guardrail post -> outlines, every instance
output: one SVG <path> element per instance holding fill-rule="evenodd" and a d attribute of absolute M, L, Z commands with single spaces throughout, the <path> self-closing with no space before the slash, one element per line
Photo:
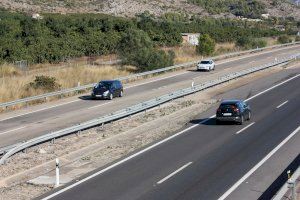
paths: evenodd
<path fill-rule="evenodd" d="M 76 134 L 76 136 L 79 136 L 81 132 L 82 131 L 77 131 Z"/>
<path fill-rule="evenodd" d="M 289 169 L 287 172 L 288 177 L 287 186 L 290 190 L 291 188 L 291 200 L 295 200 L 297 199 L 296 196 L 296 189 L 295 185 L 296 181 L 293 181 L 291 177 L 291 172 Z"/>
<path fill-rule="evenodd" d="M 60 168 L 59 164 L 59 160 L 60 159 L 56 158 L 56 176 L 55 187 L 59 187 L 60 182 L 59 177 L 59 168 Z"/>
<path fill-rule="evenodd" d="M 27 148 L 26 148 L 21 152 L 26 153 L 27 153 Z"/>
<path fill-rule="evenodd" d="M 54 144 L 55 143 L 55 139 L 54 137 L 51 141 L 51 144 Z"/>

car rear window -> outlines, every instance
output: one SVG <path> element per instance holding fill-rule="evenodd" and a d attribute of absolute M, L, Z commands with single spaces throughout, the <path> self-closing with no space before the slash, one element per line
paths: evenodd
<path fill-rule="evenodd" d="M 199 63 L 204 64 L 210 64 L 210 61 L 202 61 Z"/>
<path fill-rule="evenodd" d="M 226 111 L 224 110 L 232 111 L 233 109 L 238 107 L 236 103 L 227 103 L 225 104 L 221 104 L 219 108 L 222 110 L 220 111 Z"/>

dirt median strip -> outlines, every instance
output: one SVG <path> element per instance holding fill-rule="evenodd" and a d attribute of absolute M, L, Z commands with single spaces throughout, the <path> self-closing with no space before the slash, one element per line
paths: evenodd
<path fill-rule="evenodd" d="M 174 133 L 188 123 L 197 115 L 214 105 L 218 100 L 212 98 L 216 95 L 252 81 L 256 79 L 284 69 L 279 67 L 252 74 L 248 76 L 192 95 L 172 101 L 161 106 L 125 119 L 100 127 L 87 130 L 78 135 L 71 135 L 63 138 L 57 139 L 54 144 L 46 143 L 29 149 L 27 153 L 19 153 L 10 159 L 6 165 L 0 166 L 1 173 L 0 178 L 0 183 L 2 187 L 0 190 L 0 199 L 4 198 L 13 199 L 30 199 L 42 194 L 52 189 L 54 183 L 49 185 L 43 185 L 34 178 L 41 178 L 41 176 L 54 177 L 54 159 L 59 156 L 62 166 L 61 170 L 62 176 L 75 180 L 82 175 L 107 164 L 112 162 L 117 159 L 123 157 L 133 151 L 139 149 L 148 144 L 161 139 Z M 23 191 L 22 194 L 14 191 Z M 30 183 L 26 182 L 31 179 Z"/>

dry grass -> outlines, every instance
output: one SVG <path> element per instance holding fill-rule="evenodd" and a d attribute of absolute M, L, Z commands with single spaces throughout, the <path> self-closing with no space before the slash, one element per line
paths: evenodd
<path fill-rule="evenodd" d="M 0 79 L 0 102 L 4 102 L 11 101 L 17 99 L 44 93 L 47 91 L 30 89 L 31 90 L 25 90 L 27 84 L 31 82 L 35 79 L 35 76 L 42 75 L 53 77 L 55 77 L 58 83 L 64 88 L 68 88 L 77 86 L 79 82 L 81 85 L 96 82 L 100 80 L 107 79 L 112 79 L 120 76 L 124 76 L 128 75 L 131 70 L 124 68 L 121 69 L 116 67 L 111 66 L 91 67 L 84 65 L 81 65 L 73 67 L 67 68 L 50 72 L 37 73 L 28 75 L 22 74 L 11 75 Z M 10 69 L 10 65 L 9 67 L 4 66 L 4 68 Z"/>
<path fill-rule="evenodd" d="M 15 65 L 9 64 L 4 64 L 0 66 L 0 77 L 15 76 L 20 75 L 21 73 L 21 71 L 15 67 L 13 66 Z"/>
<path fill-rule="evenodd" d="M 217 44 L 216 45 L 216 49 L 215 54 L 217 55 L 231 52 L 240 50 L 235 46 L 235 43 L 219 43 Z"/>

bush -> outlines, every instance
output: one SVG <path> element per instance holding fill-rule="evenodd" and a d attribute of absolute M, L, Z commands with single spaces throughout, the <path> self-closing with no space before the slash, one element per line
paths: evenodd
<path fill-rule="evenodd" d="M 56 83 L 56 78 L 52 77 L 45 76 L 41 75 L 43 76 L 36 76 L 34 81 L 29 83 L 27 86 L 28 91 L 31 88 L 37 90 L 39 89 L 45 91 L 49 92 L 54 91 L 60 88 L 61 86 L 60 84 Z"/>
<path fill-rule="evenodd" d="M 267 45 L 267 41 L 262 39 L 254 39 L 251 43 L 252 48 L 258 48 L 256 47 L 261 48 L 268 46 Z"/>
<path fill-rule="evenodd" d="M 289 36 L 285 35 L 280 36 L 278 37 L 278 41 L 280 44 L 291 43 L 292 41 L 292 40 Z"/>
<path fill-rule="evenodd" d="M 295 41 L 298 42 L 300 41 L 300 36 L 296 36 Z"/>
<path fill-rule="evenodd" d="M 261 48 L 266 46 L 267 44 L 267 42 L 263 39 L 255 39 L 248 37 L 241 37 L 236 41 L 236 45 L 245 49 Z"/>
<path fill-rule="evenodd" d="M 215 48 L 215 44 L 216 45 L 214 40 L 207 34 L 202 34 L 204 35 L 200 35 L 199 40 L 199 44 L 196 49 L 196 50 L 198 54 L 206 55 L 210 55 L 214 52 Z"/>
<path fill-rule="evenodd" d="M 251 47 L 251 41 L 250 37 L 247 37 L 243 36 L 239 38 L 238 38 L 236 42 L 236 45 L 240 47 L 246 48 L 247 49 Z"/>
<path fill-rule="evenodd" d="M 143 31 L 137 30 L 128 30 L 123 36 L 120 43 L 118 52 L 120 57 L 121 57 L 124 64 L 134 65 L 138 67 L 139 71 L 151 70 L 168 66 L 173 65 L 173 61 L 175 56 L 174 52 L 171 51 L 167 53 L 161 50 L 157 50 L 153 47 L 153 43 L 147 33 Z"/>

